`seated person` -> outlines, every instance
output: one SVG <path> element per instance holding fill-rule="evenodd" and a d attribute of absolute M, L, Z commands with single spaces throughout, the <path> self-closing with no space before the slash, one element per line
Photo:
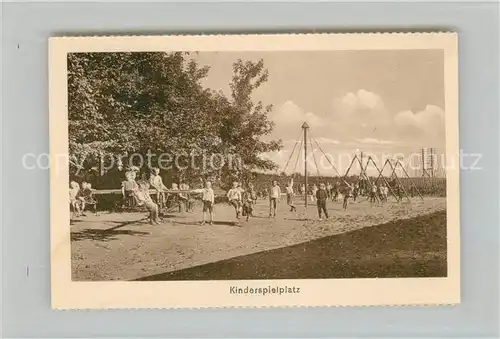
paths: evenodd
<path fill-rule="evenodd" d="M 133 195 L 136 201 L 138 206 L 144 206 L 149 212 L 149 217 L 151 225 L 155 225 L 159 224 L 158 208 L 157 204 L 153 202 L 149 194 L 149 186 L 146 182 L 141 182 L 141 184 L 133 191 Z"/>
<path fill-rule="evenodd" d="M 80 199 L 81 203 L 81 214 L 85 216 L 84 212 L 86 205 L 91 205 L 93 206 L 94 214 L 96 214 L 96 206 L 97 202 L 96 201 L 93 197 L 93 193 L 92 191 L 91 184 L 86 182 L 82 182 L 82 188 L 79 193 L 78 198 Z"/>

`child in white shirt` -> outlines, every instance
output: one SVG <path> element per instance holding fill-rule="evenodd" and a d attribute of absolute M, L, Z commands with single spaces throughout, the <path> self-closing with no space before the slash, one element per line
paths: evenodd
<path fill-rule="evenodd" d="M 235 208 L 236 214 L 236 218 L 239 219 L 240 213 L 241 204 L 242 200 L 242 196 L 240 188 L 238 186 L 238 182 L 233 182 L 233 187 L 228 191 L 227 196 L 230 204 Z"/>
<path fill-rule="evenodd" d="M 78 183 L 74 181 L 71 181 L 70 184 L 69 194 L 70 204 L 72 208 L 72 218 L 74 218 L 80 215 L 81 213 L 81 201 L 79 198 L 80 187 Z"/>
<path fill-rule="evenodd" d="M 152 170 L 150 178 L 150 184 L 156 191 L 156 203 L 158 204 L 159 208 L 163 207 L 165 203 L 165 195 L 164 191 L 168 190 L 167 189 L 162 180 L 162 177 L 158 174 L 160 173 L 160 169 L 155 167 Z"/>
<path fill-rule="evenodd" d="M 314 184 L 312 188 L 312 190 L 311 201 L 314 202 L 316 198 L 316 193 L 318 190 L 318 188 L 316 184 Z"/>
<path fill-rule="evenodd" d="M 210 181 L 205 182 L 205 187 L 206 188 L 193 190 L 192 192 L 197 193 L 202 193 L 203 211 L 203 219 L 201 223 L 201 225 L 205 225 L 206 215 L 208 212 L 209 216 L 209 224 L 212 225 L 213 223 L 213 216 L 214 200 L 215 198 L 213 189 Z"/>
<path fill-rule="evenodd" d="M 270 198 L 269 202 L 270 206 L 269 215 L 270 219 L 271 217 L 275 218 L 276 216 L 278 206 L 280 201 L 281 195 L 281 190 L 276 180 L 273 180 L 271 189 L 270 190 Z"/>
<path fill-rule="evenodd" d="M 294 193 L 293 188 L 293 178 L 291 178 L 287 186 L 286 185 L 287 201 L 288 206 L 290 206 L 290 212 L 294 212 L 296 209 L 296 208 L 293 202 Z"/>

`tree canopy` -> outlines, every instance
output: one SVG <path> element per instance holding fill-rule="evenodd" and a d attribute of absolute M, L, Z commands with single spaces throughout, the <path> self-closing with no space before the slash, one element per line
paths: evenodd
<path fill-rule="evenodd" d="M 170 169 L 176 176 L 196 178 L 217 178 L 226 183 L 234 179 L 243 180 L 256 171 L 274 170 L 277 165 L 260 157 L 264 153 L 278 150 L 282 147 L 281 140 L 262 141 L 262 137 L 273 132 L 273 123 L 266 117 L 272 107 L 252 100 L 252 92 L 268 80 L 268 73 L 262 60 L 257 62 L 236 60 L 233 66 L 233 77 L 230 84 L 231 96 L 202 87 L 202 79 L 208 75 L 209 67 L 201 66 L 186 53 L 141 52 L 119 53 L 73 53 L 68 55 L 68 95 L 70 174 L 84 173 L 107 162 L 119 163 L 118 158 L 125 164 L 132 162 L 131 154 L 139 154 L 149 161 L 145 166 L 158 166 L 159 154 L 182 155 L 198 155 L 179 167 Z M 202 155 L 209 158 L 215 154 L 221 155 L 225 162 L 223 166 L 202 166 Z M 227 162 L 232 157 L 238 159 L 237 165 Z"/>

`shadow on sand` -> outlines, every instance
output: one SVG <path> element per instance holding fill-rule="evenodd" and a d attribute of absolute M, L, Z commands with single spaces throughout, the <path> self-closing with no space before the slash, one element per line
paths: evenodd
<path fill-rule="evenodd" d="M 350 232 L 318 239 L 295 245 L 238 257 L 176 271 L 141 278 L 142 281 L 190 280 L 229 280 L 252 279 L 309 279 L 342 278 L 441 277 L 447 275 L 446 248 L 446 211 L 440 211 L 435 213 L 404 220 L 399 220 Z"/>
<path fill-rule="evenodd" d="M 219 225 L 235 227 L 241 227 L 241 222 L 229 221 L 213 221 L 213 225 Z M 201 221 L 195 222 L 188 222 L 176 221 L 172 221 L 173 224 L 189 225 L 194 226 L 202 226 L 201 223 Z M 205 225 L 208 225 L 208 222 L 206 222 Z"/>
<path fill-rule="evenodd" d="M 86 229 L 78 232 L 71 233 L 71 241 L 91 240 L 106 241 L 114 240 L 118 239 L 118 236 L 125 235 L 132 235 L 136 236 L 137 235 L 141 236 L 145 235 L 149 235 L 151 233 L 139 231 L 123 230 L 102 230 L 90 229 Z"/>
<path fill-rule="evenodd" d="M 116 230 L 122 227 L 128 226 L 132 224 L 139 224 L 143 222 L 148 220 L 148 217 L 142 219 L 123 222 L 111 221 L 113 223 L 118 223 L 118 225 L 112 227 L 107 229 L 86 229 L 79 232 L 71 232 L 71 241 L 89 240 L 108 241 L 112 240 L 116 240 L 118 235 L 149 235 L 149 233 L 140 231 L 124 230 Z"/>

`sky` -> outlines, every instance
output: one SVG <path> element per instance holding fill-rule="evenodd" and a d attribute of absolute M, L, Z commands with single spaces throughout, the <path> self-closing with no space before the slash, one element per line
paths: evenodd
<path fill-rule="evenodd" d="M 309 147 L 309 154 L 314 153 L 307 165 L 311 170 L 325 176 L 333 171 L 330 160 L 338 171 L 344 173 L 349 166 L 351 157 L 360 152 L 374 157 L 381 167 L 385 158 L 392 158 L 397 154 L 419 153 L 422 147 L 434 147 L 437 153 L 444 153 L 445 138 L 444 133 L 444 60 L 442 50 L 383 50 L 379 51 L 237 52 L 203 52 L 191 56 L 202 65 L 211 66 L 208 75 L 203 81 L 204 86 L 227 93 L 232 76 L 232 65 L 237 59 L 258 61 L 263 58 L 265 67 L 269 72 L 269 80 L 253 93 L 253 100 L 274 105 L 269 117 L 276 125 L 272 135 L 266 138 L 283 139 L 284 150 L 264 155 L 277 163 L 282 171 L 289 162 L 286 172 L 299 171 L 304 165 L 302 152 L 298 161 L 302 122 L 307 121 L 312 143 Z M 297 142 L 296 151 L 292 154 L 292 150 Z M 323 155 L 328 154 L 329 162 Z"/>

